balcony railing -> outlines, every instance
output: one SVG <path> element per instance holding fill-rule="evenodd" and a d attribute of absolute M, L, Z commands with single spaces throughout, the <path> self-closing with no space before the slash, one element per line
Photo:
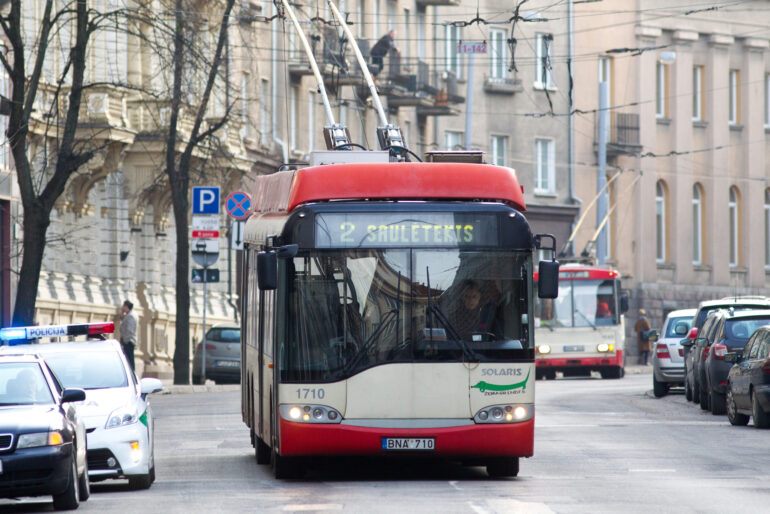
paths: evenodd
<path fill-rule="evenodd" d="M 641 146 L 639 140 L 639 115 L 635 113 L 626 113 L 610 111 L 610 120 L 609 135 L 607 143 L 607 156 L 635 154 L 641 152 Z M 598 114 L 595 125 L 597 128 L 596 140 L 598 145 Z"/>

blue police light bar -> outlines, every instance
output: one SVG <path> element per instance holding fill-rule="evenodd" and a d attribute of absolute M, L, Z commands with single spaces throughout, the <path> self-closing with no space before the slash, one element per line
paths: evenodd
<path fill-rule="evenodd" d="M 42 338 L 55 337 L 61 337 L 83 335 L 97 335 L 114 332 L 114 322 L 99 323 L 63 325 L 16 327 L 0 328 L 0 343 L 10 346 L 26 343 L 30 341 Z"/>

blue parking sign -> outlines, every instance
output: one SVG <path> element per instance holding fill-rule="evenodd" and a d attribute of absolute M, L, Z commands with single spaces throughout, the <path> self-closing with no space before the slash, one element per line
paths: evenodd
<path fill-rule="evenodd" d="M 193 187 L 193 191 L 192 214 L 211 214 L 215 215 L 220 213 L 219 201 L 220 195 L 220 187 Z"/>

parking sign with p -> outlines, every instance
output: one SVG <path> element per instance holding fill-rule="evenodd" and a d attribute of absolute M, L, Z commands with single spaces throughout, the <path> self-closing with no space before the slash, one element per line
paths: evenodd
<path fill-rule="evenodd" d="M 220 189 L 219 187 L 193 187 L 193 191 L 192 214 L 205 214 L 216 215 L 220 213 L 219 207 Z"/>

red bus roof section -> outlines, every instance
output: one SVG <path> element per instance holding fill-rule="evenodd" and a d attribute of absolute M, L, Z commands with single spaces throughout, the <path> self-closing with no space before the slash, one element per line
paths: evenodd
<path fill-rule="evenodd" d="M 311 202 L 341 200 L 475 200 L 503 202 L 520 211 L 526 210 L 522 188 L 513 169 L 494 165 L 458 163 L 368 163 L 364 164 L 335 164 L 298 169 L 258 177 L 254 196 L 257 212 L 290 212 L 299 206 Z"/>

